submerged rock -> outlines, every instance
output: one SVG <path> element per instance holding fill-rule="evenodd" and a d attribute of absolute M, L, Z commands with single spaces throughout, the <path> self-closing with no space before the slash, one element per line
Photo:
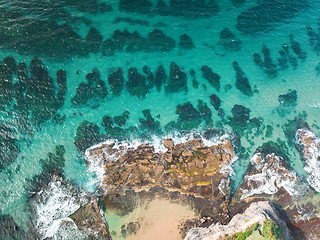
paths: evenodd
<path fill-rule="evenodd" d="M 265 73 L 270 77 L 273 78 L 278 76 L 277 66 L 274 64 L 272 59 L 270 55 L 270 50 L 264 45 L 262 49 L 262 52 L 264 56 L 263 68 Z"/>
<path fill-rule="evenodd" d="M 306 58 L 306 52 L 303 52 L 301 48 L 299 43 L 295 40 L 293 34 L 290 34 L 291 47 L 293 51 L 297 56 L 299 58 L 303 60 Z"/>
<path fill-rule="evenodd" d="M 76 94 L 71 100 L 72 103 L 76 106 L 86 105 L 94 100 L 103 99 L 107 97 L 108 93 L 106 85 L 104 81 L 100 79 L 100 72 L 96 69 L 86 75 L 86 77 L 87 83 L 84 82 L 80 83 L 76 90 Z"/>
<path fill-rule="evenodd" d="M 212 115 L 210 108 L 207 105 L 207 104 L 203 102 L 203 101 L 199 99 L 198 101 L 198 105 L 197 107 L 202 116 L 202 118 L 203 118 L 205 122 L 207 127 L 211 127 L 213 124 L 212 117 L 211 119 Z"/>
<path fill-rule="evenodd" d="M 101 48 L 102 55 L 107 56 L 113 55 L 115 52 L 119 51 L 132 52 L 132 53 L 140 51 L 147 52 L 152 52 L 157 51 L 164 52 L 168 52 L 174 49 L 176 44 L 174 39 L 165 35 L 162 31 L 158 29 L 154 29 L 153 31 L 149 33 L 147 37 L 142 36 L 136 31 L 132 32 L 132 33 L 127 30 L 119 31 L 121 30 L 115 30 L 111 38 L 107 39 L 102 43 Z"/>
<path fill-rule="evenodd" d="M 140 98 L 144 98 L 147 94 L 149 90 L 146 80 L 146 78 L 145 76 L 140 74 L 136 68 L 130 68 L 128 71 L 128 80 L 126 83 L 126 87 L 130 95 L 136 96 Z"/>
<path fill-rule="evenodd" d="M 7 68 L 8 72 L 8 74 L 13 75 L 11 74 L 16 74 L 17 72 L 17 66 L 15 60 L 12 56 L 7 56 L 9 57 L 4 58 L 2 62 L 3 62 L 4 66 Z"/>
<path fill-rule="evenodd" d="M 237 23 L 236 28 L 240 31 L 246 34 L 250 34 L 265 33 L 271 30 L 277 26 L 283 23 L 294 16 L 308 5 L 307 1 L 300 0 L 292 2 L 285 1 L 281 0 L 266 0 L 260 1 L 258 5 L 248 9 L 241 13 L 237 18 Z"/>
<path fill-rule="evenodd" d="M 126 111 L 122 113 L 122 115 L 114 117 L 114 122 L 121 127 L 123 127 L 126 123 L 126 122 L 129 118 L 129 111 Z M 104 126 L 106 127 L 111 125 L 107 123 L 106 124 L 104 120 Z"/>
<path fill-rule="evenodd" d="M 171 62 L 170 67 L 170 73 L 169 78 L 167 84 L 166 91 L 169 93 L 173 93 L 181 91 L 187 91 L 187 76 L 185 72 L 179 68 L 177 64 L 173 62 Z"/>
<path fill-rule="evenodd" d="M 124 79 L 123 74 L 121 68 L 118 68 L 117 70 L 110 75 L 109 74 L 108 81 L 108 82 L 111 88 L 113 95 L 118 96 L 120 95 L 123 89 L 124 85 Z"/>
<path fill-rule="evenodd" d="M 47 158 L 43 159 L 40 160 L 40 162 L 44 171 L 49 172 L 54 172 L 58 170 L 62 171 L 65 165 L 65 160 L 64 155 L 66 150 L 65 149 L 63 145 L 57 145 L 55 148 L 55 153 L 48 152 L 50 153 L 47 154 Z"/>
<path fill-rule="evenodd" d="M 234 105 L 234 107 L 232 109 L 232 113 L 233 117 L 232 119 L 233 125 L 243 127 L 247 125 L 250 118 L 250 109 L 247 108 L 241 105 Z"/>
<path fill-rule="evenodd" d="M 208 81 L 219 93 L 220 89 L 220 76 L 216 73 L 213 72 L 211 68 L 205 65 L 201 68 L 201 69 L 203 73 L 203 77 L 208 80 Z"/>
<path fill-rule="evenodd" d="M 18 12 L 11 9 L 2 10 L 3 14 L 1 18 L 2 26 L 0 30 L 2 37 L 0 44 L 1 48 L 15 51 L 21 54 L 30 55 L 28 54 L 58 59 L 67 59 L 77 55 L 81 57 L 86 56 L 88 52 L 88 44 L 74 31 L 68 23 L 60 24 L 56 23 L 57 17 L 53 19 L 45 19 L 46 14 L 51 10 L 50 6 L 44 9 L 39 5 L 44 3 L 43 0 L 40 4 L 36 0 L 36 3 L 31 3 L 26 6 L 18 6 L 17 9 L 42 9 L 41 13 L 41 17 L 35 17 L 34 12 L 29 15 L 24 15 L 23 10 Z M 59 8 L 59 10 L 53 12 L 63 14 L 63 9 Z M 7 30 L 11 28 L 16 28 L 14 32 Z M 37 40 L 37 44 L 34 44 L 35 37 Z M 37 4 L 33 8 L 30 4 Z M 57 7 L 51 4 L 55 9 Z"/>
<path fill-rule="evenodd" d="M 84 121 L 78 126 L 75 138 L 75 142 L 74 143 L 77 148 L 80 152 L 85 152 L 86 149 L 93 145 L 103 141 L 104 137 L 101 133 L 98 126 L 95 124 L 91 123 L 87 121 Z"/>
<path fill-rule="evenodd" d="M 254 53 L 253 58 L 253 59 L 255 63 L 258 67 L 263 68 L 263 64 L 264 64 L 261 57 L 258 53 Z"/>
<path fill-rule="evenodd" d="M 154 84 L 154 75 L 149 67 L 145 65 L 143 68 L 143 71 L 146 76 L 147 82 L 147 86 L 149 89 L 153 88 Z"/>
<path fill-rule="evenodd" d="M 67 78 L 66 74 L 64 70 L 60 69 L 61 70 L 58 70 L 56 74 L 58 87 L 57 100 L 57 108 L 61 108 L 64 105 L 65 97 L 67 93 Z"/>
<path fill-rule="evenodd" d="M 242 70 L 237 62 L 233 62 L 233 67 L 236 73 L 236 88 L 245 94 L 245 95 L 252 96 L 253 94 L 251 87 L 247 78 L 245 74 Z"/>
<path fill-rule="evenodd" d="M 176 112 L 179 116 L 177 121 L 177 125 L 178 125 L 180 129 L 187 130 L 195 129 L 200 125 L 201 121 L 201 116 L 200 112 L 197 111 L 190 102 L 188 102 L 182 105 L 178 105 L 176 109 Z"/>
<path fill-rule="evenodd" d="M 161 64 L 161 66 L 159 66 L 155 73 L 155 85 L 158 91 L 160 92 L 161 90 L 161 86 L 165 84 L 166 84 L 167 80 L 167 76 L 164 68 Z"/>
<path fill-rule="evenodd" d="M 96 53 L 100 52 L 100 46 L 103 40 L 103 36 L 101 34 L 96 28 L 92 27 L 89 31 L 85 39 L 85 40 L 87 43 L 87 51 L 90 52 Z"/>
<path fill-rule="evenodd" d="M 287 93 L 288 94 L 279 95 L 278 100 L 281 106 L 286 107 L 292 107 L 296 106 L 297 98 L 297 92 L 296 90 L 292 90 Z"/>
<path fill-rule="evenodd" d="M 30 63 L 30 70 L 31 76 L 28 81 L 27 84 L 26 100 L 32 112 L 33 122 L 38 125 L 51 118 L 57 109 L 56 102 L 55 93 L 55 89 L 54 84 L 52 79 L 49 75 L 47 70 L 40 60 L 35 56 Z"/>
<path fill-rule="evenodd" d="M 227 28 L 224 28 L 220 33 L 220 39 L 219 44 L 221 44 L 226 50 L 239 51 L 241 48 L 241 40 L 237 39 L 235 35 Z"/>
<path fill-rule="evenodd" d="M 221 103 L 221 101 L 217 95 L 213 94 L 211 95 L 210 96 L 211 101 L 210 102 L 214 108 L 214 109 L 218 111 L 220 107 Z"/>
<path fill-rule="evenodd" d="M 162 31 L 158 29 L 154 29 L 151 33 L 148 34 L 148 49 L 149 51 L 153 51 L 168 52 L 172 50 L 175 46 L 176 45 L 175 40 L 165 35 Z"/>
<path fill-rule="evenodd" d="M 140 129 L 146 130 L 150 133 L 153 134 L 157 133 L 158 135 L 161 131 L 160 127 L 160 123 L 159 121 L 155 121 L 154 118 L 152 118 L 150 111 L 150 109 L 146 109 L 142 111 L 145 119 L 141 118 L 139 118 L 140 125 Z"/>
<path fill-rule="evenodd" d="M 130 12 L 134 12 L 143 14 L 147 14 L 150 13 L 151 9 L 151 8 L 153 5 L 151 1 L 147 0 L 139 0 L 135 1 L 127 0 L 120 0 L 119 5 L 119 10 L 121 11 Z"/>
<path fill-rule="evenodd" d="M 185 50 L 195 48 L 195 46 L 191 38 L 191 37 L 186 34 L 184 34 L 180 36 L 180 38 L 179 47 L 183 49 L 187 49 Z"/>

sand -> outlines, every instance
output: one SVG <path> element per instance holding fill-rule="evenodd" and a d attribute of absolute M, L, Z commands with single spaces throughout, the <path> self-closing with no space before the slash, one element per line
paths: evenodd
<path fill-rule="evenodd" d="M 182 222 L 187 219 L 198 217 L 198 215 L 188 206 L 184 206 L 177 203 L 173 203 L 168 200 L 164 199 L 156 199 L 150 202 L 138 205 L 136 209 L 132 212 L 126 216 L 122 217 L 121 225 L 123 224 L 127 224 L 130 222 L 135 222 L 139 221 L 141 226 L 137 233 L 127 237 L 126 239 L 133 240 L 174 240 L 183 239 L 179 233 L 179 227 Z M 114 239 L 118 239 L 117 238 L 113 236 Z M 110 229 L 111 231 L 114 229 Z"/>

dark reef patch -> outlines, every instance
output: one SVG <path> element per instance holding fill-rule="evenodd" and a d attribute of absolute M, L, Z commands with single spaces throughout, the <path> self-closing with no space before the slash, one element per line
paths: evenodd
<path fill-rule="evenodd" d="M 214 108 L 214 109 L 218 111 L 220 107 L 221 103 L 221 101 L 217 95 L 213 94 L 211 95 L 210 96 L 211 101 L 210 102 Z"/>
<path fill-rule="evenodd" d="M 252 96 L 253 94 L 251 87 L 247 78 L 245 74 L 242 70 L 237 62 L 233 62 L 233 67 L 236 73 L 236 88 L 245 94 L 245 95 Z"/>
<path fill-rule="evenodd" d="M 155 74 L 155 85 L 158 91 L 160 92 L 161 90 L 162 85 L 166 84 L 167 80 L 167 75 L 163 66 L 161 64 L 156 71 Z"/>
<path fill-rule="evenodd" d="M 35 125 L 39 125 L 44 122 L 50 119 L 55 113 L 63 104 L 65 91 L 66 91 L 66 80 L 60 79 L 66 76 L 60 75 L 63 73 L 57 73 L 59 83 L 59 91 L 58 89 L 59 97 L 59 101 L 57 101 L 55 94 L 55 87 L 52 78 L 48 74 L 46 67 L 42 63 L 37 57 L 34 57 L 30 64 L 30 77 L 27 82 L 26 99 L 27 104 L 29 109 L 32 113 L 32 119 Z M 61 72 L 60 70 L 57 72 Z"/>
<path fill-rule="evenodd" d="M 43 171 L 50 172 L 54 173 L 55 171 L 60 170 L 62 171 L 65 165 L 65 160 L 64 155 L 66 150 L 65 149 L 63 145 L 57 145 L 55 148 L 55 153 L 51 153 L 51 152 L 48 153 L 46 158 L 40 160 L 41 166 L 42 164 Z"/>
<path fill-rule="evenodd" d="M 186 50 L 189 49 L 195 48 L 195 46 L 191 38 L 191 37 L 186 34 L 184 34 L 180 36 L 180 38 L 179 47 Z"/>
<path fill-rule="evenodd" d="M 153 31 L 149 33 L 147 37 L 142 37 L 136 30 L 132 33 L 126 30 L 121 31 L 119 30 L 114 31 L 112 37 L 106 40 L 102 44 L 101 49 L 102 55 L 107 56 L 113 55 L 115 52 L 119 52 L 123 51 L 128 52 L 135 52 L 139 51 L 150 52 L 156 51 L 167 52 L 172 50 L 176 46 L 175 40 L 165 35 L 162 31 L 158 29 L 154 29 Z"/>
<path fill-rule="evenodd" d="M 129 111 L 126 111 L 122 113 L 122 115 L 114 117 L 114 123 L 121 127 L 123 127 L 126 123 L 129 118 Z M 111 126 L 110 123 L 109 125 Z"/>
<path fill-rule="evenodd" d="M 292 120 L 288 120 L 288 122 L 282 125 L 282 129 L 287 139 L 288 144 L 292 146 L 295 144 L 296 140 L 295 141 L 295 136 L 297 129 L 302 128 L 310 129 L 307 123 L 306 122 L 306 118 L 307 116 L 305 112 L 302 113 L 297 116 Z"/>
<path fill-rule="evenodd" d="M 212 86 L 219 92 L 220 90 L 220 76 L 216 73 L 213 72 L 211 68 L 205 65 L 201 68 L 203 74 L 202 75 L 210 84 Z"/>
<path fill-rule="evenodd" d="M 236 26 L 238 30 L 246 34 L 251 34 L 264 33 L 271 30 L 276 26 L 286 22 L 290 19 L 294 17 L 298 12 L 308 5 L 308 1 L 302 0 L 291 1 L 281 0 L 265 0 L 261 1 L 260 0 L 258 5 L 247 10 L 241 13 L 237 18 L 237 24 Z"/>
<path fill-rule="evenodd" d="M 270 77 L 274 77 L 278 76 L 277 67 L 273 62 L 271 56 L 270 57 L 270 52 L 268 48 L 264 45 L 262 49 L 262 52 L 264 56 L 264 60 L 263 67 L 266 74 Z"/>
<path fill-rule="evenodd" d="M 151 116 L 150 109 L 146 109 L 142 112 L 144 116 L 144 118 L 139 118 L 140 125 L 140 129 L 144 130 L 151 134 L 156 134 L 154 133 L 160 134 L 161 132 L 160 123 L 159 121 L 155 121 L 153 117 Z"/>
<path fill-rule="evenodd" d="M 169 5 L 163 0 L 159 0 L 154 5 L 153 2 L 148 0 L 140 0 L 136 1 L 126 0 L 120 0 L 119 9 L 121 11 L 137 13 L 142 14 L 158 14 L 164 16 L 187 17 L 197 18 L 204 17 L 209 17 L 218 13 L 219 11 L 219 7 L 215 1 L 213 0 L 206 1 L 202 0 L 170 0 Z"/>
<path fill-rule="evenodd" d="M 92 146 L 105 140 L 105 136 L 100 132 L 99 127 L 95 124 L 91 123 L 87 121 L 84 121 L 78 126 L 76 134 L 74 143 L 77 149 L 82 153 L 84 153 L 86 149 L 87 149 Z"/>
<path fill-rule="evenodd" d="M 155 51 L 168 52 L 172 50 L 175 46 L 176 45 L 174 39 L 171 38 L 165 35 L 161 30 L 155 29 L 148 35 L 148 50 L 151 51 Z"/>
<path fill-rule="evenodd" d="M 279 95 L 278 100 L 281 106 L 288 107 L 292 107 L 296 105 L 297 97 L 297 91 L 295 90 L 291 90 L 293 91 L 289 91 L 287 94 Z"/>
<path fill-rule="evenodd" d="M 121 93 L 124 87 L 124 79 L 123 74 L 121 68 L 118 68 L 116 71 L 109 75 L 108 80 L 109 85 L 111 88 L 112 94 L 115 96 L 119 96 Z"/>
<path fill-rule="evenodd" d="M 178 116 L 177 125 L 180 129 L 184 130 L 188 130 L 195 129 L 201 124 L 201 121 L 202 117 L 200 112 L 195 109 L 193 105 L 189 102 L 186 102 L 186 103 L 182 105 L 178 105 L 176 109 L 176 113 L 180 116 Z"/>
<path fill-rule="evenodd" d="M 151 1 L 147 0 L 134 0 L 136 1 L 128 0 L 120 0 L 119 3 L 119 10 L 122 11 L 129 12 L 133 12 L 137 13 L 146 14 L 150 13 L 151 8 L 153 5 Z"/>
<path fill-rule="evenodd" d="M 179 68 L 177 64 L 175 62 L 171 62 L 170 67 L 170 73 L 166 88 L 166 90 L 168 93 L 172 93 L 182 91 L 187 91 L 187 76 L 185 72 Z"/>
<path fill-rule="evenodd" d="M 87 56 L 90 44 L 83 39 L 74 31 L 70 25 L 65 23 L 61 25 L 58 24 L 54 21 L 40 18 L 25 16 L 21 12 L 8 9 L 3 9 L 0 19 L 1 24 L 0 29 L 1 38 L 0 41 L 0 46 L 5 49 L 16 51 L 21 54 L 29 55 L 30 54 L 35 54 L 39 56 L 47 57 L 55 59 L 65 59 L 70 58 L 76 55 L 81 56 L 79 57 Z M 10 29 L 14 29 L 14 31 L 10 31 Z"/>
<path fill-rule="evenodd" d="M 103 40 L 103 36 L 102 35 L 96 28 L 92 27 L 89 31 L 86 37 L 85 36 L 85 40 L 87 43 L 87 50 L 90 54 L 90 52 L 95 53 L 100 52 L 100 46 Z"/>
<path fill-rule="evenodd" d="M 235 35 L 227 28 L 224 28 L 220 33 L 220 39 L 219 44 L 220 44 L 227 50 L 235 51 L 239 51 L 241 48 L 241 40 L 237 39 Z"/>
<path fill-rule="evenodd" d="M 203 101 L 199 99 L 198 101 L 198 105 L 197 107 L 199 111 L 200 112 L 203 119 L 205 121 L 206 127 L 212 127 L 213 125 L 212 117 L 212 113 L 210 109 L 207 104 L 203 102 Z"/>
<path fill-rule="evenodd" d="M 76 94 L 71 100 L 71 101 L 75 106 L 79 106 L 88 104 L 90 100 L 99 100 L 103 99 L 107 97 L 108 93 L 106 85 L 104 81 L 100 79 L 100 75 L 99 71 L 95 69 L 90 73 L 86 75 L 87 84 L 86 82 L 84 82 L 80 83 L 76 90 Z"/>
<path fill-rule="evenodd" d="M 146 78 L 144 75 L 140 74 L 136 68 L 130 68 L 128 71 L 128 80 L 126 83 L 126 87 L 130 95 L 136 96 L 140 98 L 145 98 L 149 90 Z"/>

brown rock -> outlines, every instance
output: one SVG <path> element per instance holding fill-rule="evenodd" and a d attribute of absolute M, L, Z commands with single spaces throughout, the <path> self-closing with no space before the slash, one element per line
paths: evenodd
<path fill-rule="evenodd" d="M 108 228 L 108 226 L 104 218 L 101 214 L 98 204 L 97 200 L 93 200 L 93 201 L 83 206 L 70 216 L 71 219 L 75 222 L 79 229 L 85 232 L 88 236 L 98 240 L 100 239 L 102 240 L 111 239 Z"/>
<path fill-rule="evenodd" d="M 174 147 L 174 143 L 172 139 L 164 139 L 163 142 L 164 147 L 165 147 L 170 150 L 171 149 Z"/>

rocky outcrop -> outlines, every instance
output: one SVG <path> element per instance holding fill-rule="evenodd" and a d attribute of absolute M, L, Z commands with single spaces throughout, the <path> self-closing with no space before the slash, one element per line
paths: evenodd
<path fill-rule="evenodd" d="M 273 238 L 267 238 L 270 239 L 290 239 L 289 231 L 287 226 L 285 222 L 280 218 L 278 213 L 274 206 L 268 202 L 264 201 L 260 202 L 253 203 L 246 209 L 244 213 L 238 214 L 232 218 L 228 225 L 223 225 L 219 223 L 213 224 L 207 228 L 195 228 L 190 230 L 184 240 L 208 239 L 212 240 L 224 238 L 228 239 L 227 236 L 233 236 L 237 237 L 242 233 L 249 232 L 253 225 L 254 227 L 249 235 L 258 228 L 262 234 L 270 236 L 270 232 L 274 233 Z M 276 232 L 271 230 L 276 229 Z M 238 238 L 230 238 L 233 239 L 240 239 Z"/>
<path fill-rule="evenodd" d="M 316 135 L 306 127 L 305 128 L 301 128 L 296 131 L 295 140 L 296 138 L 296 147 L 301 154 L 304 164 L 304 169 L 308 175 L 307 180 L 308 182 L 315 191 L 320 192 L 320 155 L 320 139 L 316 137 Z"/>
<path fill-rule="evenodd" d="M 86 151 L 88 168 L 95 172 L 99 179 L 100 199 L 107 211 L 111 211 L 121 216 L 127 215 L 134 211 L 141 206 L 157 199 L 163 199 L 183 208 L 187 206 L 197 215 L 204 219 L 192 219 L 182 223 L 180 231 L 183 236 L 195 224 L 210 223 L 218 221 L 225 222 L 228 217 L 228 203 L 230 199 L 230 180 L 229 176 L 233 171 L 230 165 L 236 160 L 230 140 L 223 140 L 211 146 L 206 146 L 201 139 L 190 140 L 184 143 L 176 144 L 170 138 L 163 141 L 162 151 L 155 151 L 154 147 L 147 144 L 131 147 L 121 144 L 108 142 L 100 144 L 91 148 Z M 143 223 L 140 229 L 144 229 Z"/>
<path fill-rule="evenodd" d="M 293 239 L 300 239 L 311 240 L 318 239 L 320 235 L 320 218 L 316 217 L 313 217 L 307 220 L 300 220 L 297 222 L 292 223 L 292 229 L 289 229 L 292 231 L 292 235 L 296 237 Z"/>
<path fill-rule="evenodd" d="M 71 215 L 70 216 L 70 217 L 81 231 L 85 232 L 87 236 L 91 237 L 98 240 L 100 239 L 102 240 L 111 239 L 109 232 L 108 226 L 105 219 L 104 220 L 104 215 L 98 204 L 97 200 L 93 199 L 91 202 L 79 208 L 76 212 Z"/>
<path fill-rule="evenodd" d="M 237 159 L 234 153 L 234 149 L 229 140 L 225 139 L 212 145 L 206 146 L 202 140 L 196 139 L 177 144 L 171 139 L 164 139 L 161 148 L 145 144 L 136 144 L 136 146 L 110 141 L 92 147 L 86 150 L 87 165 L 97 176 L 100 181 L 99 185 L 100 201 L 107 211 L 123 217 L 132 214 L 155 200 L 160 199 L 182 206 L 190 206 L 194 214 L 193 218 L 181 220 L 180 234 L 187 239 L 217 239 L 228 234 L 227 239 L 254 234 L 253 239 L 259 235 L 280 234 L 276 239 L 289 239 L 288 228 L 280 218 L 273 205 L 277 206 L 282 219 L 286 221 L 291 232 L 306 231 L 306 236 L 312 236 L 312 227 L 319 211 L 313 197 L 314 191 L 307 186 L 304 179 L 299 177 L 290 166 L 288 157 L 281 146 L 273 142 L 267 142 L 257 149 L 250 161 L 242 182 L 232 196 L 230 192 L 232 168 L 232 163 Z M 132 236 L 138 236 L 145 227 L 144 223 L 138 221 L 134 223 L 126 222 L 115 236 L 119 236 L 123 233 Z M 308 134 L 300 141 L 301 149 L 308 156 L 309 152 L 305 146 L 314 147 L 316 140 L 315 136 Z M 250 119 L 245 116 L 237 119 L 241 126 Z M 131 225 L 136 226 L 135 231 L 131 231 Z M 302 219 L 307 219 L 304 223 L 298 222 Z M 261 202 L 267 200 L 272 202 Z"/>
<path fill-rule="evenodd" d="M 108 230 L 108 226 L 99 208 L 97 201 L 89 196 L 82 190 L 63 178 L 59 170 L 51 175 L 47 172 L 37 177 L 33 182 L 33 189 L 29 192 L 30 198 L 28 201 L 28 205 L 31 211 L 31 216 L 33 220 L 34 232 L 38 234 L 37 239 L 65 239 L 66 236 L 73 236 L 77 239 L 85 239 L 89 238 L 98 239 L 111 239 Z"/>
<path fill-rule="evenodd" d="M 283 193 L 289 194 L 291 196 L 298 194 L 298 190 L 297 185 L 299 181 L 298 177 L 294 171 L 290 171 L 290 167 L 286 164 L 284 159 L 274 153 L 264 154 L 258 151 L 251 159 L 248 168 L 247 173 L 245 174 L 243 183 L 238 189 L 236 195 L 237 199 L 243 199 L 251 196 L 266 195 L 272 195 L 275 197 L 281 195 L 283 198 Z"/>
<path fill-rule="evenodd" d="M 232 146 L 229 140 L 224 140 L 216 145 L 207 148 L 200 139 L 192 140 L 182 144 L 175 145 L 171 139 L 167 139 L 163 141 L 163 145 L 167 148 L 167 152 L 160 152 L 156 153 L 153 146 L 145 145 L 141 145 L 134 149 L 128 149 L 124 152 L 122 148 L 113 148 L 113 144 L 102 144 L 91 148 L 86 151 L 87 158 L 96 161 L 100 161 L 105 170 L 101 189 L 108 189 L 108 192 L 115 192 L 122 193 L 130 189 L 138 192 L 143 189 L 148 190 L 154 187 L 162 187 L 169 189 L 177 190 L 184 193 L 192 193 L 210 198 L 220 199 L 229 194 L 229 175 L 231 172 L 229 166 L 235 159 Z M 116 161 L 110 161 L 111 156 L 118 156 Z M 92 164 L 90 160 L 86 163 Z"/>

